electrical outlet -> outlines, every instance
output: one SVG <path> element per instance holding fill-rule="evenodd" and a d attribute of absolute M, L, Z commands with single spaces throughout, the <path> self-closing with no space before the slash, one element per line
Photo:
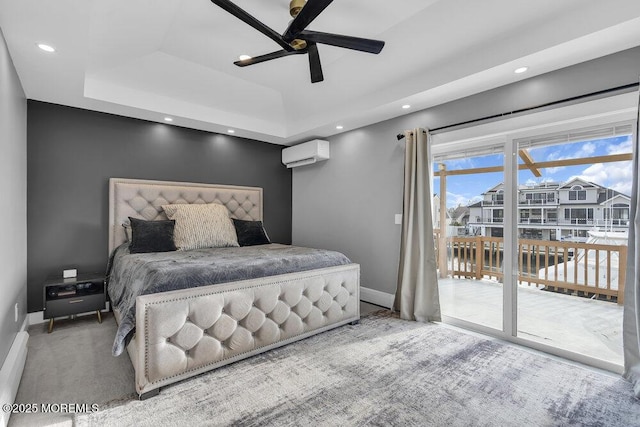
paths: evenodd
<path fill-rule="evenodd" d="M 403 215 L 401 214 L 395 214 L 395 224 L 397 225 L 401 225 L 402 223 Z"/>
<path fill-rule="evenodd" d="M 18 322 L 19 316 L 19 304 L 17 303 L 15 303 L 14 310 L 14 322 Z"/>

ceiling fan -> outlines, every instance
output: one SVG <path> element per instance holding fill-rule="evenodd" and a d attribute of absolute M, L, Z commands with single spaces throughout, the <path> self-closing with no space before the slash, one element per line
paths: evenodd
<path fill-rule="evenodd" d="M 325 44 L 369 53 L 378 54 L 384 46 L 384 41 L 375 40 L 309 30 L 305 28 L 334 0 L 290 0 L 290 13 L 293 18 L 288 27 L 282 35 L 273 30 L 230 1 L 226 0 L 210 0 L 215 4 L 265 35 L 281 46 L 281 50 L 234 62 L 239 68 L 292 55 L 303 54 L 309 54 L 311 82 L 316 83 L 324 80 L 317 44 Z"/>

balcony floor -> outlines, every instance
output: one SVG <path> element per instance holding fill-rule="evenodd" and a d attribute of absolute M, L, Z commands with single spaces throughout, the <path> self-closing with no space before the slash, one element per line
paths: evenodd
<path fill-rule="evenodd" d="M 613 302 L 603 301 L 549 292 L 524 285 L 518 285 L 518 336 L 527 339 L 622 365 L 623 364 L 622 329 L 623 307 Z M 487 279 L 479 280 L 469 279 L 447 278 L 439 280 L 439 286 L 441 309 L 444 315 L 500 330 L 502 330 L 502 284 L 496 281 Z"/>

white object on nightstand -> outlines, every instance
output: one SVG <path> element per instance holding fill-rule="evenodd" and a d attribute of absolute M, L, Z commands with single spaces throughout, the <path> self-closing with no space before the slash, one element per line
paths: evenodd
<path fill-rule="evenodd" d="M 77 269 L 70 269 L 66 270 L 63 270 L 63 278 L 72 278 L 77 277 Z"/>

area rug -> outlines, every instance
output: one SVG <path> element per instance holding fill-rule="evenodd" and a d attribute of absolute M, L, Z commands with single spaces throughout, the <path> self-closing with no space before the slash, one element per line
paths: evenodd
<path fill-rule="evenodd" d="M 76 426 L 192 426 L 196 425 L 283 426 L 550 426 L 640 426 L 640 402 L 633 398 L 631 386 L 621 378 L 560 361 L 494 340 L 484 339 L 439 325 L 404 321 L 382 312 L 362 318 L 360 325 L 345 326 L 231 365 L 163 389 L 158 396 L 141 402 L 130 398 L 103 405 L 98 412 L 76 415 Z"/>

